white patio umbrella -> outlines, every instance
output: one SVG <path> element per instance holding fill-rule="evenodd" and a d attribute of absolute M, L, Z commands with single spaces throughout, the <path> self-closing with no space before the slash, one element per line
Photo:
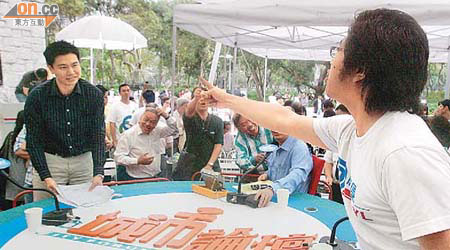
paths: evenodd
<path fill-rule="evenodd" d="M 56 40 L 64 40 L 71 43 L 80 48 L 90 48 L 91 82 L 93 84 L 93 49 L 122 50 L 132 50 L 147 47 L 147 39 L 136 29 L 127 23 L 116 18 L 105 16 L 88 16 L 74 22 L 56 34 Z"/>

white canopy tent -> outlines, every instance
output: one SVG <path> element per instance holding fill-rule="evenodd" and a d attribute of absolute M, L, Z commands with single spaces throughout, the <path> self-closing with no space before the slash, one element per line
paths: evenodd
<path fill-rule="evenodd" d="M 412 15 L 422 26 L 427 33 L 430 49 L 430 62 L 448 63 L 450 59 L 448 55 L 450 40 L 450 2 L 446 0 L 432 0 L 428 1 L 410 0 L 371 1 L 367 0 L 359 1 L 344 0 L 326 1 L 266 0 L 248 0 L 244 1 L 232 0 L 219 1 L 211 0 L 202 0 L 203 4 L 183 4 L 175 6 L 174 17 L 174 22 L 176 26 L 205 38 L 233 47 L 239 47 L 261 57 L 272 59 L 283 59 L 329 61 L 329 48 L 339 43 L 345 36 L 348 28 L 357 13 L 363 10 L 381 8 L 399 9 Z"/>
<path fill-rule="evenodd" d="M 147 39 L 138 31 L 133 27 L 127 23 L 115 18 L 106 16 L 88 16 L 74 22 L 56 34 L 56 40 L 64 40 L 72 43 L 76 46 L 82 48 L 91 48 L 91 64 L 91 83 L 93 83 L 93 49 L 122 50 L 132 50 L 147 47 Z"/>

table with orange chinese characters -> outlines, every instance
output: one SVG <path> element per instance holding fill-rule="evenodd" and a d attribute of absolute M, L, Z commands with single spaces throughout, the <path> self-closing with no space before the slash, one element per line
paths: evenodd
<path fill-rule="evenodd" d="M 294 249 L 305 249 L 323 236 L 328 236 L 333 225 L 339 219 L 346 216 L 343 206 L 328 200 L 306 194 L 292 194 L 289 199 L 289 207 L 283 208 L 274 203 L 264 208 L 254 209 L 246 206 L 227 203 L 225 199 L 212 199 L 193 193 L 191 189 L 192 182 L 152 182 L 111 187 L 122 196 L 100 206 L 73 209 L 73 214 L 79 218 L 71 223 L 56 227 L 43 226 L 38 233 L 32 233 L 27 230 L 23 211 L 30 207 L 43 207 L 45 213 L 54 209 L 53 200 L 49 199 L 21 206 L 0 213 L 0 246 L 4 249 L 20 249 L 29 248 L 31 243 L 34 249 L 107 249 L 223 249 L 235 246 L 229 249 L 292 249 L 297 245 L 306 247 Z M 338 227 L 337 238 L 355 243 L 356 237 L 350 224 L 347 220 Z M 227 183 L 227 189 L 233 189 Z"/>

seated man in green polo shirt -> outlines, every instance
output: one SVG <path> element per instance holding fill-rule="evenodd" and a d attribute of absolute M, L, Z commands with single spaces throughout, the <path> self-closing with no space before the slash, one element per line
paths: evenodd
<path fill-rule="evenodd" d="M 19 102 L 25 102 L 26 99 L 31 89 L 41 83 L 47 79 L 48 71 L 44 68 L 40 68 L 35 70 L 27 72 L 23 75 L 21 80 L 17 86 L 15 92 L 16 97 Z"/>
<path fill-rule="evenodd" d="M 193 98 L 189 103 L 183 117 L 183 121 L 187 139 L 185 148 L 186 152 L 182 153 L 173 176 L 173 180 L 190 180 L 192 175 L 196 172 L 202 170 L 203 168 L 220 172 L 220 167 L 217 160 L 220 154 L 223 143 L 223 122 L 218 116 L 208 113 L 208 104 L 201 96 L 202 89 L 198 88 L 194 88 L 193 94 Z"/>

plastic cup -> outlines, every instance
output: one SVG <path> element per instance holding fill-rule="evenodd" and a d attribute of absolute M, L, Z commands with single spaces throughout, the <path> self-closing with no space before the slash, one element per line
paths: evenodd
<path fill-rule="evenodd" d="M 289 194 L 289 190 L 287 189 L 278 189 L 277 192 L 277 202 L 280 207 L 284 207 L 283 208 L 288 206 Z"/>
<path fill-rule="evenodd" d="M 40 228 L 42 224 L 42 213 L 43 209 L 42 208 L 34 207 L 35 208 L 31 208 L 27 209 L 24 211 L 26 219 L 28 230 L 33 233 L 37 233 Z"/>
<path fill-rule="evenodd" d="M 315 244 L 309 249 L 314 250 L 333 250 L 333 247 L 332 246 L 325 243 L 317 243 Z"/>

